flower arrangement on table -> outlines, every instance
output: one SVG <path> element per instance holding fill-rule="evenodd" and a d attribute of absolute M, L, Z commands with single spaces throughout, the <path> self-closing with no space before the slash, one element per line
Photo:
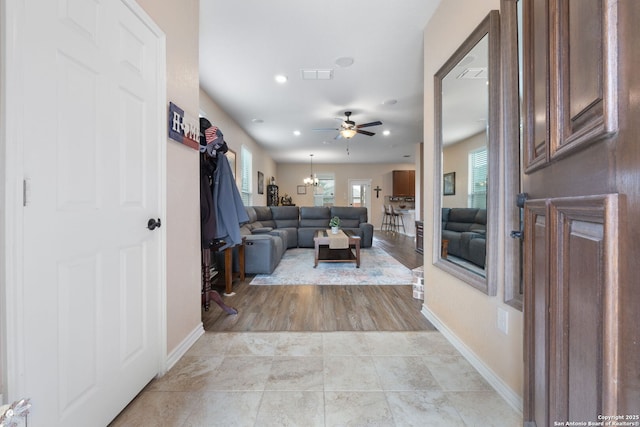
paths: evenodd
<path fill-rule="evenodd" d="M 337 234 L 340 224 L 340 218 L 337 216 L 333 216 L 335 217 L 332 217 L 329 223 L 330 226 L 333 234 Z"/>

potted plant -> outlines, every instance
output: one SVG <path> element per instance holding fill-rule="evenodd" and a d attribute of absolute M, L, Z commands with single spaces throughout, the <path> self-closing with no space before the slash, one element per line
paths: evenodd
<path fill-rule="evenodd" d="M 337 234 L 339 229 L 340 223 L 340 218 L 337 216 L 333 216 L 335 217 L 332 217 L 329 224 L 331 228 L 332 232 L 332 234 Z"/>

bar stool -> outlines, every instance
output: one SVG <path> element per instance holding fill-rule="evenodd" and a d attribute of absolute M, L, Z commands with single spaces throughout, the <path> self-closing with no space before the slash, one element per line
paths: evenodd
<path fill-rule="evenodd" d="M 403 219 L 403 214 L 394 210 L 393 206 L 390 206 L 394 225 L 395 231 L 399 232 L 399 228 L 401 224 L 404 233 L 406 233 L 406 231 Z"/>
<path fill-rule="evenodd" d="M 383 216 L 381 226 L 381 230 L 389 230 L 391 226 L 392 217 L 387 205 L 383 205 L 382 208 Z"/>
<path fill-rule="evenodd" d="M 387 226 L 386 230 L 389 231 L 397 231 L 397 224 L 395 218 L 393 214 L 393 209 L 391 205 L 386 205 L 384 206 L 385 210 L 385 214 L 388 218 L 387 222 Z"/>

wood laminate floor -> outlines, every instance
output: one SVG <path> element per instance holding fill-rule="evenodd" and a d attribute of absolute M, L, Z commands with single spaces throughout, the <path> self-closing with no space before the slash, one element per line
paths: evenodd
<path fill-rule="evenodd" d="M 224 302 L 238 310 L 238 315 L 229 315 L 213 303 L 208 311 L 203 311 L 203 322 L 205 330 L 211 332 L 275 332 L 279 331 L 314 332 L 341 331 L 409 331 L 434 330 L 434 328 L 420 312 L 423 301 L 412 298 L 412 285 L 392 286 L 355 285 L 343 286 L 286 285 L 250 286 L 253 275 L 248 275 L 244 281 L 234 281 L 234 296 L 224 297 Z M 375 231 L 373 245 L 386 251 L 409 269 L 423 265 L 423 256 L 416 252 L 413 238 L 397 233 Z"/>

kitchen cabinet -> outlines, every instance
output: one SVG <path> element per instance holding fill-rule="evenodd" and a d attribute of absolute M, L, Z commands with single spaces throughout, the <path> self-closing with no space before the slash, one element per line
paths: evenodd
<path fill-rule="evenodd" d="M 393 196 L 398 197 L 415 197 L 415 170 L 395 170 L 392 172 L 393 178 Z"/>
<path fill-rule="evenodd" d="M 416 221 L 415 223 L 416 235 L 416 251 L 420 253 L 423 253 L 423 221 Z"/>

